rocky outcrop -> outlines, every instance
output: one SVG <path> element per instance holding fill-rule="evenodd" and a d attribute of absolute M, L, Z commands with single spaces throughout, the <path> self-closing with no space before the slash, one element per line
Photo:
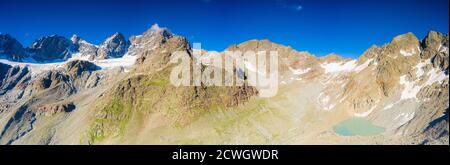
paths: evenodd
<path fill-rule="evenodd" d="M 27 82 L 28 81 L 30 77 L 30 73 L 27 67 L 13 66 L 12 66 L 5 64 L 0 63 L 0 95 L 2 95 L 17 86 L 19 86 L 24 89 L 25 82 Z"/>
<path fill-rule="evenodd" d="M 438 32 L 430 31 L 427 35 L 422 42 L 423 51 L 421 55 L 422 59 L 427 59 L 431 58 L 433 63 L 434 67 L 438 67 L 448 72 L 449 66 L 449 59 L 448 55 L 449 49 L 449 36 Z"/>
<path fill-rule="evenodd" d="M 100 79 L 100 75 L 98 73 L 94 73 L 94 71 L 99 70 L 99 67 L 92 63 L 87 61 L 81 60 L 75 60 L 69 62 L 65 65 L 65 69 L 71 80 L 71 84 L 78 90 L 82 90 L 86 88 L 91 88 L 96 87 L 99 83 Z"/>
<path fill-rule="evenodd" d="M 6 56 L 7 59 L 14 61 L 22 61 L 22 59 L 26 57 L 25 49 L 23 47 L 19 42 L 8 34 L 0 34 L 0 57 L 2 56 Z"/>
<path fill-rule="evenodd" d="M 170 60 L 171 55 L 175 52 L 178 51 L 184 51 L 188 53 L 189 53 L 190 48 L 189 43 L 184 37 L 179 36 L 175 36 L 166 41 L 163 45 L 154 49 L 149 49 L 145 50 L 142 54 L 139 54 L 136 60 L 136 65 L 139 67 L 135 67 L 136 70 L 144 72 L 149 73 L 153 72 L 167 65 Z"/>
<path fill-rule="evenodd" d="M 62 72 L 63 71 L 48 71 L 38 77 L 34 80 L 32 81 L 31 86 L 33 90 L 33 91 L 37 92 L 52 88 L 58 88 L 57 91 L 59 95 L 64 96 L 68 96 L 72 94 L 75 90 L 73 87 L 70 83 L 70 77 Z"/>
<path fill-rule="evenodd" d="M 35 61 L 41 62 L 59 60 L 65 60 L 71 57 L 70 48 L 72 44 L 70 40 L 64 37 L 56 35 L 51 35 L 53 36 L 46 36 L 39 39 L 33 42 L 26 50 Z"/>
<path fill-rule="evenodd" d="M 11 66 L 6 64 L 0 63 L 0 80 L 2 80 L 6 77 L 6 75 L 11 67 Z M 2 81 L 0 81 L 1 83 L 0 85 L 3 84 Z"/>
<path fill-rule="evenodd" d="M 377 68 L 377 82 L 382 89 L 385 96 L 389 96 L 393 93 L 393 89 L 395 88 L 399 81 L 399 76 L 403 75 L 412 70 L 415 65 L 420 61 L 420 57 L 421 51 L 420 42 L 414 34 L 410 33 L 404 34 L 396 37 L 388 44 L 384 45 L 381 49 L 381 54 L 378 55 L 376 61 L 379 65 Z"/>
<path fill-rule="evenodd" d="M 156 24 L 155 24 L 149 29 L 141 35 L 135 36 L 130 37 L 130 45 L 128 49 L 129 55 L 136 55 L 144 53 L 144 51 L 147 51 L 155 49 L 159 47 L 165 43 L 168 40 L 174 36 L 167 28 L 164 28 L 160 27 Z"/>
<path fill-rule="evenodd" d="M 72 51 L 80 54 L 79 55 L 79 56 L 87 58 L 87 59 L 92 60 L 97 56 L 98 47 L 96 45 L 89 43 L 78 36 L 77 35 L 73 35 L 71 39 L 71 40 L 73 44 Z"/>
<path fill-rule="evenodd" d="M 363 62 L 370 59 L 376 59 L 381 53 L 382 49 L 376 45 L 372 45 L 372 46 L 362 53 L 360 57 L 359 56 L 358 61 L 362 61 Z"/>
<path fill-rule="evenodd" d="M 121 33 L 116 33 L 106 39 L 98 48 L 96 59 L 100 59 L 115 58 L 122 57 L 126 52 L 128 48 L 129 43 Z"/>
<path fill-rule="evenodd" d="M 92 75 L 92 71 L 93 72 L 99 69 L 96 65 L 90 62 L 82 60 L 76 60 L 70 61 L 66 64 L 65 63 L 64 69 L 58 70 L 54 70 L 46 72 L 40 75 L 34 80 L 32 82 L 32 86 L 35 91 L 40 91 L 52 88 L 57 87 L 59 93 L 65 96 L 69 96 L 73 94 L 78 90 L 84 89 L 87 84 L 97 84 L 99 80 L 97 75 Z M 96 82 L 90 82 L 94 80 Z"/>
<path fill-rule="evenodd" d="M 56 103 L 54 104 L 50 104 L 41 106 L 33 110 L 33 112 L 37 115 L 52 116 L 58 113 L 62 113 L 66 112 L 67 113 L 72 111 L 76 108 L 74 104 L 72 103 Z"/>
<path fill-rule="evenodd" d="M 82 75 L 83 72 L 90 72 L 100 69 L 96 65 L 90 62 L 82 60 L 73 60 L 75 61 L 70 61 L 66 64 L 66 68 L 68 72 L 69 75 L 73 78 L 77 78 L 77 77 Z"/>

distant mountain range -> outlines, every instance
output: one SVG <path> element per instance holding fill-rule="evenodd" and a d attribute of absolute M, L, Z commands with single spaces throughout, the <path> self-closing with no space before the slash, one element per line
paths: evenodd
<path fill-rule="evenodd" d="M 129 43 L 122 34 L 116 33 L 109 37 L 99 46 L 91 44 L 82 39 L 75 34 L 70 40 L 64 37 L 56 35 L 45 36 L 36 40 L 29 46 L 25 48 L 18 41 L 8 34 L 4 34 L 0 35 L 0 43 L 3 56 L 9 60 L 21 62 L 28 59 L 38 62 L 49 62 L 57 60 L 66 60 L 70 58 L 75 54 L 79 54 L 82 56 L 87 56 L 91 59 L 103 59 L 119 57 L 123 56 L 127 50 Z"/>
<path fill-rule="evenodd" d="M 391 42 L 381 46 L 374 45 L 369 48 L 357 59 L 348 59 L 335 54 L 320 57 L 266 40 L 252 40 L 228 47 L 225 51 L 279 51 L 279 87 L 277 96 L 266 98 L 258 97 L 259 87 L 249 86 L 187 86 L 175 87 L 169 82 L 170 72 L 175 66 L 168 62 L 176 50 L 192 54 L 194 50 L 185 37 L 173 34 L 168 29 L 154 25 L 142 34 L 127 39 L 120 33 L 113 34 L 100 45 L 94 45 L 75 35 L 69 39 L 58 35 L 44 36 L 26 47 L 8 34 L 0 34 L 0 144 L 445 144 L 449 145 L 449 116 L 449 36 L 432 31 L 421 41 L 414 34 L 408 33 L 394 37 Z M 201 49 L 201 57 L 189 56 L 194 60 L 202 61 L 224 55 L 224 52 L 209 52 Z M 234 74 L 227 72 L 224 68 L 224 74 Z"/>

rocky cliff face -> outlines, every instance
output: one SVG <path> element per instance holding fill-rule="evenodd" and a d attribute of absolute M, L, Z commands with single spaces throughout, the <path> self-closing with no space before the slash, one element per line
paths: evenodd
<path fill-rule="evenodd" d="M 24 67 L 16 66 L 12 66 L 5 64 L 0 63 L 0 95 L 3 95 L 7 92 L 13 88 L 18 85 L 21 85 L 25 81 L 27 81 L 30 77 L 28 68 Z"/>
<path fill-rule="evenodd" d="M 56 35 L 51 35 L 53 36 L 46 36 L 39 39 L 33 42 L 26 50 L 34 60 L 41 62 L 59 60 L 65 60 L 71 57 L 71 53 L 70 53 L 69 49 L 71 45 L 71 41 L 68 39 L 64 37 Z"/>
<path fill-rule="evenodd" d="M 128 49 L 129 54 L 132 55 L 137 55 L 141 54 L 145 51 L 146 51 L 158 48 L 168 40 L 174 36 L 167 28 L 163 28 L 159 27 L 156 23 L 152 27 L 141 35 L 135 36 L 130 37 L 130 46 Z"/>
<path fill-rule="evenodd" d="M 106 39 L 99 47 L 97 53 L 97 57 L 95 58 L 99 59 L 116 58 L 121 57 L 126 53 L 129 43 L 121 33 L 116 33 Z"/>
<path fill-rule="evenodd" d="M 279 88 L 276 96 L 269 98 L 258 98 L 259 88 L 247 85 L 235 87 L 219 86 L 186 86 L 176 87 L 169 83 L 170 72 L 176 66 L 168 62 L 175 51 L 185 51 L 193 61 L 205 61 L 223 56 L 225 52 L 210 52 L 203 50 L 200 57 L 193 56 L 193 49 L 184 37 L 175 35 L 165 28 L 155 25 L 141 35 L 131 37 L 129 42 L 118 32 L 97 47 L 74 35 L 70 40 L 55 36 L 43 37 L 26 49 L 37 62 L 76 56 L 57 64 L 0 63 L 0 143 L 5 144 L 212 144 L 448 144 L 448 125 L 449 95 L 448 90 L 449 36 L 436 32 L 431 32 L 421 41 L 414 34 L 408 33 L 394 37 L 391 42 L 381 46 L 374 45 L 369 48 L 357 59 L 344 58 L 336 54 L 320 57 L 266 40 L 253 40 L 230 46 L 228 51 L 277 51 L 279 63 Z M 344 136 L 334 128 L 342 121 L 363 120 L 381 128 L 383 132 L 375 134 L 352 134 L 350 127 Z M 8 44 L 0 45 L 1 50 L 9 52 L 20 46 L 7 36 Z M 223 70 L 225 74 L 233 74 L 243 68 L 234 67 L 231 72 Z M 193 63 L 205 70 L 210 66 L 206 63 Z M 131 59 L 133 66 L 122 65 Z M 246 79 L 248 73 L 242 73 L 241 78 Z"/>
<path fill-rule="evenodd" d="M 4 56 L 8 59 L 15 61 L 20 61 L 27 56 L 24 49 L 22 45 L 15 39 L 8 34 L 0 34 L 0 56 Z"/>
<path fill-rule="evenodd" d="M 98 46 L 92 44 L 82 39 L 76 35 L 73 35 L 71 39 L 73 45 L 72 50 L 72 52 L 79 53 L 79 56 L 91 60 L 95 59 L 95 57 L 97 57 Z"/>

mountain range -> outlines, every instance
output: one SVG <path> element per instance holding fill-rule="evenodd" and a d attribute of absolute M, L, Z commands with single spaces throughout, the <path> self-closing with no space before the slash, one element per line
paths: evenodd
<path fill-rule="evenodd" d="M 187 39 L 155 24 L 141 35 L 131 36 L 128 40 L 120 33 L 113 34 L 99 45 L 94 45 L 75 35 L 69 39 L 62 36 L 54 35 L 41 37 L 26 48 L 9 34 L 0 34 L 0 144 L 445 144 L 449 144 L 449 125 L 448 121 L 449 103 L 449 36 L 432 30 L 422 41 L 410 32 L 394 37 L 391 42 L 381 46 L 373 45 L 356 59 L 344 58 L 336 54 L 318 57 L 306 51 L 298 51 L 290 47 L 264 40 L 251 40 L 230 46 L 222 52 L 201 51 L 201 57 L 189 56 L 195 60 L 209 59 L 216 55 L 223 56 L 225 51 L 254 51 L 269 50 L 278 52 L 279 88 L 276 96 L 268 98 L 258 97 L 259 88 L 251 86 L 173 86 L 169 80 L 174 64 L 169 62 L 174 52 L 181 51 L 191 55 L 195 51 Z"/>

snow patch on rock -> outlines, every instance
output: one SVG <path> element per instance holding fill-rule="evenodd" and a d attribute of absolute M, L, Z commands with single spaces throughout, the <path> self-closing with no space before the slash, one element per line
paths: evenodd
<path fill-rule="evenodd" d="M 325 70 L 325 73 L 331 73 L 350 72 L 359 72 L 369 66 L 369 65 L 373 60 L 374 59 L 370 59 L 361 64 L 362 65 L 357 65 L 357 61 L 355 60 L 353 60 L 345 62 L 341 62 L 325 63 L 320 66 Z"/>
<path fill-rule="evenodd" d="M 384 110 L 386 110 L 391 108 L 396 104 L 390 104 L 386 105 L 383 109 Z"/>
<path fill-rule="evenodd" d="M 423 75 L 424 74 L 423 67 L 424 66 L 425 66 L 427 62 L 423 63 L 419 63 L 416 67 L 417 68 L 416 75 L 418 79 L 414 81 L 408 81 L 406 77 L 406 75 L 404 75 L 400 77 L 400 81 L 399 83 L 404 86 L 404 88 L 401 94 L 401 100 L 412 99 L 410 98 L 417 99 L 416 95 L 423 87 L 431 85 L 435 83 L 435 82 L 439 82 L 440 83 L 446 79 L 448 79 L 449 76 L 445 74 L 445 72 L 439 69 L 435 68 L 433 68 L 426 74 L 428 77 L 426 82 L 420 85 L 418 83 L 420 79 L 419 77 Z"/>
<path fill-rule="evenodd" d="M 372 107 L 368 110 L 369 111 L 358 113 L 354 113 L 354 116 L 357 117 L 365 117 L 372 113 L 373 111 L 374 109 L 375 111 L 376 105 Z"/>
<path fill-rule="evenodd" d="M 125 54 L 125 55 L 119 58 L 112 58 L 101 60 L 99 60 L 91 61 L 95 64 L 103 69 L 113 68 L 118 67 L 128 67 L 133 66 L 136 60 L 136 56 Z"/>
<path fill-rule="evenodd" d="M 363 70 L 369 66 L 370 62 L 374 61 L 372 60 L 374 59 L 370 59 L 368 60 L 364 63 L 360 65 L 357 66 L 357 68 L 356 66 L 354 70 L 357 72 L 359 72 Z"/>
<path fill-rule="evenodd" d="M 294 69 L 290 67 L 289 66 L 289 70 L 295 75 L 301 75 L 307 73 L 311 70 L 311 68 L 301 69 Z"/>
<path fill-rule="evenodd" d="M 448 52 L 448 47 L 444 46 L 441 44 L 440 44 L 437 50 L 439 52 Z"/>
<path fill-rule="evenodd" d="M 394 119 L 396 122 L 394 128 L 397 128 L 405 124 L 411 120 L 415 117 L 415 112 L 410 112 L 412 113 L 402 113 L 395 117 Z"/>
<path fill-rule="evenodd" d="M 417 78 L 421 77 L 424 73 L 423 67 L 424 67 L 431 62 L 429 61 L 431 60 L 427 60 L 423 62 L 420 62 L 415 66 L 416 70 L 416 76 Z"/>
<path fill-rule="evenodd" d="M 101 60 L 97 60 L 89 61 L 87 56 L 83 56 L 82 57 L 80 53 L 75 53 L 72 57 L 66 61 L 42 62 L 37 62 L 32 59 L 28 58 L 26 60 L 25 58 L 23 62 L 18 62 L 12 61 L 5 59 L 0 59 L 0 63 L 2 63 L 7 64 L 13 66 L 28 67 L 30 70 L 32 77 L 33 77 L 46 71 L 53 70 L 63 67 L 67 62 L 75 60 L 83 60 L 91 62 L 98 66 L 102 69 L 106 69 L 118 67 L 128 67 L 133 66 L 136 60 L 136 56 L 132 56 L 127 54 L 123 56 L 120 58 L 112 58 Z"/>
<path fill-rule="evenodd" d="M 400 49 L 400 54 L 407 57 L 407 56 L 411 56 L 415 54 L 420 53 L 420 49 L 418 46 L 417 48 L 408 50 Z"/>
<path fill-rule="evenodd" d="M 428 77 L 427 82 L 426 80 L 425 86 L 431 85 L 436 82 L 437 82 L 441 83 L 443 80 L 448 79 L 448 75 L 445 74 L 445 72 L 439 69 L 434 68 L 427 73 Z"/>
<path fill-rule="evenodd" d="M 352 61 L 344 62 L 346 63 L 340 62 L 326 63 L 321 65 L 321 66 L 325 71 L 325 73 L 330 73 L 347 72 L 352 71 L 356 66 L 356 60 L 350 60 Z"/>
<path fill-rule="evenodd" d="M 400 77 L 400 84 L 404 86 L 404 88 L 401 94 L 401 100 L 405 100 L 408 99 L 413 98 L 417 99 L 416 96 L 418 92 L 419 92 L 422 87 L 422 86 L 415 85 L 414 81 L 410 81 L 406 80 L 406 75 L 404 75 Z"/>
<path fill-rule="evenodd" d="M 10 60 L 4 59 L 0 59 L 0 63 L 8 64 L 9 65 L 13 66 L 28 67 L 31 73 L 32 77 L 34 77 L 39 74 L 49 70 L 56 69 L 60 67 L 65 63 L 63 62 L 56 62 L 40 63 L 30 59 L 26 59 L 22 62 L 8 61 Z"/>

